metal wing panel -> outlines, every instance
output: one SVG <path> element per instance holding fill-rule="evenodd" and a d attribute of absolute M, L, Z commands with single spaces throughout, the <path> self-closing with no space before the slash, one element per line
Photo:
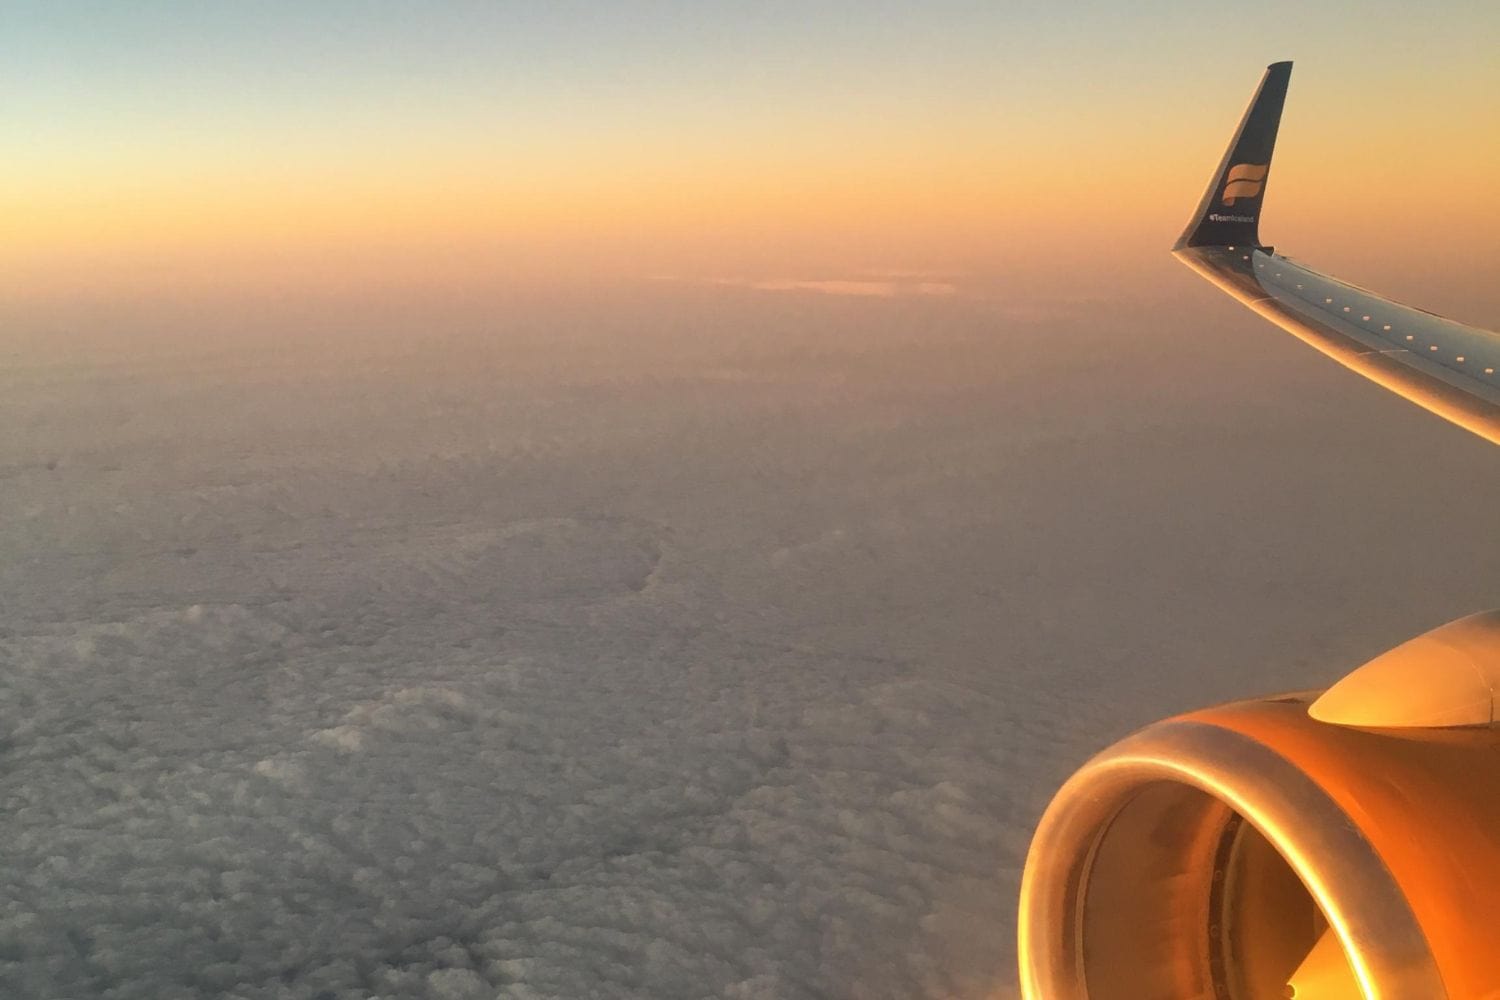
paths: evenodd
<path fill-rule="evenodd" d="M 1392 301 L 1261 249 L 1196 246 L 1175 251 L 1183 262 L 1270 321 L 1354 371 L 1434 413 L 1500 445 L 1500 335 L 1459 323 Z"/>

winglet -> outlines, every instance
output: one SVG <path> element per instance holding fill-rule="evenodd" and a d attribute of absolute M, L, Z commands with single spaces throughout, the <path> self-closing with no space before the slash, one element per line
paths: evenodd
<path fill-rule="evenodd" d="M 1196 212 L 1173 249 L 1203 246 L 1260 246 L 1258 227 L 1264 193 L 1292 66 L 1290 61 L 1275 63 L 1269 66 Z"/>

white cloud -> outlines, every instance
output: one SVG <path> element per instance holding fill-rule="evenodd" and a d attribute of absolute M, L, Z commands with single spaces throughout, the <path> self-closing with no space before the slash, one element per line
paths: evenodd
<path fill-rule="evenodd" d="M 1386 420 L 1379 442 L 1363 433 L 1384 401 L 1261 378 L 1285 359 L 1249 338 L 1168 337 L 1154 314 L 1114 329 L 1053 325 L 1044 338 L 923 313 L 884 327 L 848 295 L 738 297 L 733 315 L 685 295 L 666 306 L 561 307 L 552 324 L 504 313 L 472 338 L 410 342 L 396 362 L 353 340 L 288 352 L 51 372 L 47 393 L 0 394 L 1 456 L 8 502 L 35 515 L 0 523 L 0 996 L 141 998 L 639 998 L 1004 997 L 1013 987 L 1014 898 L 1031 823 L 1055 784 L 1093 748 L 1156 715 L 1239 694 L 1317 684 L 1372 647 L 1493 597 L 1493 573 L 1451 523 L 1486 523 L 1484 469 L 1439 427 Z M 1409 521 L 1432 483 L 1463 476 L 1432 527 Z"/>
<path fill-rule="evenodd" d="M 959 294 L 959 285 L 921 273 L 897 272 L 878 272 L 857 277 L 821 278 L 783 277 L 759 278 L 736 277 L 685 278 L 678 276 L 656 276 L 655 280 L 684 282 L 778 292 L 811 292 L 837 296 L 892 298 L 903 296 L 929 296 L 944 297 Z"/>

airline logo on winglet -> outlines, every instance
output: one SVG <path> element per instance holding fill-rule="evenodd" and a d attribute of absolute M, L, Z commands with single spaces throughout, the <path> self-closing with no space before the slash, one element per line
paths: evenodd
<path fill-rule="evenodd" d="M 1254 197 L 1261 192 L 1268 170 L 1269 164 L 1256 164 L 1242 163 L 1232 166 L 1226 175 L 1226 181 L 1222 199 L 1224 206 L 1232 206 L 1236 199 Z"/>

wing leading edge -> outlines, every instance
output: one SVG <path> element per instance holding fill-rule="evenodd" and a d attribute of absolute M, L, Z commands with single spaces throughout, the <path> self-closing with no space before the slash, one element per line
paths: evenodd
<path fill-rule="evenodd" d="M 1172 250 L 1175 256 L 1231 296 L 1345 366 L 1434 413 L 1500 445 L 1500 334 L 1464 325 L 1395 302 L 1292 261 L 1259 242 L 1258 224 L 1291 67 L 1288 61 L 1269 66 L 1193 218 Z"/>

